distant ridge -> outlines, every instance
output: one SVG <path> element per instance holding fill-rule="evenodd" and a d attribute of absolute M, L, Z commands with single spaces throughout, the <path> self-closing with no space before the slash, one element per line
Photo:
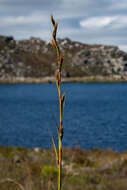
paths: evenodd
<path fill-rule="evenodd" d="M 17 81 L 22 82 L 26 81 L 31 82 L 29 81 L 43 82 L 45 77 L 47 77 L 49 82 L 50 80 L 54 82 L 53 76 L 56 70 L 56 60 L 55 51 L 52 46 L 39 38 L 32 37 L 27 40 L 14 40 L 14 38 L 10 36 L 0 36 L 0 82 L 12 82 Z M 67 38 L 63 39 L 58 39 L 58 42 L 65 56 L 63 67 L 63 76 L 65 79 L 65 81 L 74 80 L 74 81 L 79 78 L 85 80 L 85 79 L 90 80 L 98 79 L 103 81 L 104 80 L 127 80 L 127 53 L 123 52 L 119 48 L 115 46 L 95 45 L 90 45 L 72 41 Z"/>

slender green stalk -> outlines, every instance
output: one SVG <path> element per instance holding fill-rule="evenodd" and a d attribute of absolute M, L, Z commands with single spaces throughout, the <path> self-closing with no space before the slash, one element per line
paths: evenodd
<path fill-rule="evenodd" d="M 62 184 L 62 147 L 63 131 L 63 107 L 65 99 L 65 94 L 61 95 L 61 82 L 62 84 L 61 77 L 61 72 L 63 60 L 63 54 L 61 54 L 60 49 L 57 43 L 56 39 L 56 35 L 57 31 L 58 23 L 56 23 L 53 17 L 54 16 L 51 16 L 51 20 L 54 28 L 52 35 L 53 38 L 52 38 L 51 42 L 53 46 L 54 46 L 56 50 L 57 56 L 58 69 L 56 73 L 56 82 L 58 90 L 59 100 L 60 117 L 60 125 L 58 131 L 58 161 L 57 159 L 58 165 L 58 190 L 61 190 Z"/>

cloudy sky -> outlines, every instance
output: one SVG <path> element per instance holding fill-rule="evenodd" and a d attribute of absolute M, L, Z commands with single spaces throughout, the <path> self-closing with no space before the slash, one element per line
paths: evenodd
<path fill-rule="evenodd" d="M 26 39 L 32 36 L 39 37 L 44 40 L 50 41 L 51 37 L 52 26 L 50 20 L 50 15 L 53 14 L 55 18 L 59 23 L 58 37 L 67 37 L 73 40 L 91 44 L 98 44 L 117 45 L 123 50 L 127 51 L 127 0 L 0 0 L 0 35 L 13 35 L 17 39 Z"/>

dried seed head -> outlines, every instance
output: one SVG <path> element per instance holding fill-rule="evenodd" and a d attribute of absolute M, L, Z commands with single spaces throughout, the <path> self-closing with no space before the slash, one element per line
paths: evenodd
<path fill-rule="evenodd" d="M 61 76 L 60 78 L 61 73 L 62 65 L 64 57 L 63 53 L 62 55 L 61 53 L 58 45 L 56 40 L 56 36 L 58 24 L 59 23 L 55 22 L 55 21 L 53 17 L 54 16 L 51 16 L 51 20 L 54 27 L 54 29 L 52 35 L 53 39 L 52 37 L 51 44 L 54 45 L 52 46 L 56 48 L 57 56 L 58 70 L 60 74 L 59 76 L 59 80 L 61 83 L 61 78 L 60 80 Z"/>
<path fill-rule="evenodd" d="M 57 29 L 58 25 L 58 24 L 57 22 L 54 26 L 54 30 L 52 35 L 53 35 L 54 38 L 56 38 Z"/>
<path fill-rule="evenodd" d="M 62 112 L 63 114 L 63 110 L 65 101 L 65 92 L 62 96 L 61 102 L 61 106 Z"/>
<path fill-rule="evenodd" d="M 56 43 L 54 39 L 54 37 L 51 41 L 52 46 L 56 48 Z"/>
<path fill-rule="evenodd" d="M 59 87 L 60 83 L 59 71 L 56 71 L 55 75 L 56 77 L 56 81 L 57 87 Z"/>
<path fill-rule="evenodd" d="M 62 103 L 64 103 L 65 99 L 65 92 L 62 96 Z"/>
<path fill-rule="evenodd" d="M 53 17 L 53 15 L 51 15 L 51 21 L 53 25 L 54 27 L 55 25 L 55 21 Z"/>
<path fill-rule="evenodd" d="M 61 65 L 63 62 L 64 58 L 64 54 L 62 52 L 61 59 Z"/>

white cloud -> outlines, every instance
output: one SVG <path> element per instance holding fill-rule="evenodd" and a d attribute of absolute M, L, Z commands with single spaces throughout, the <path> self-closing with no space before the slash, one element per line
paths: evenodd
<path fill-rule="evenodd" d="M 9 16 L 1 18 L 0 26 L 4 27 L 7 26 L 20 25 L 24 24 L 22 25 L 27 24 L 33 24 L 42 23 L 40 24 L 45 23 L 47 23 L 50 17 L 47 16 L 47 15 L 35 13 L 34 14 L 22 16 L 23 15 L 19 16 Z"/>
<path fill-rule="evenodd" d="M 0 0 L 0 35 L 13 35 L 16 39 L 20 39 L 27 38 L 31 36 L 41 37 L 43 39 L 48 41 L 51 36 L 52 26 L 50 20 L 50 15 L 53 14 L 55 19 L 59 22 L 58 33 L 58 37 L 68 37 L 76 41 L 80 41 L 86 43 L 94 44 L 95 43 L 113 45 L 117 45 L 125 49 L 127 44 L 126 32 L 127 30 L 127 0 L 80 0 L 33 0 Z"/>
<path fill-rule="evenodd" d="M 112 27 L 114 29 L 118 29 L 127 28 L 127 15 L 120 15 L 118 16 L 117 17 L 117 18 L 113 24 Z"/>
<path fill-rule="evenodd" d="M 87 28 L 94 28 L 92 29 L 96 28 L 99 28 L 104 27 L 110 24 L 118 18 L 115 16 L 109 16 L 111 17 L 107 16 L 102 16 L 100 17 L 95 17 L 89 18 L 85 20 L 80 21 L 80 26 Z"/>

